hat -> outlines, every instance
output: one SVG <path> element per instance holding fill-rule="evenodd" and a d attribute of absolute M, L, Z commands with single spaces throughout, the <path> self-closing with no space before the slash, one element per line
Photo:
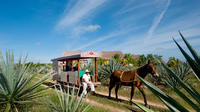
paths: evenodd
<path fill-rule="evenodd" d="M 90 72 L 87 68 L 85 72 L 85 73 L 89 73 Z"/>

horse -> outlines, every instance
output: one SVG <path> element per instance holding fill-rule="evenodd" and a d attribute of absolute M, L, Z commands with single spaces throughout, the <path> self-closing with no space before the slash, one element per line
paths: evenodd
<path fill-rule="evenodd" d="M 117 70 L 112 73 L 110 77 L 109 92 L 109 99 L 111 96 L 111 92 L 112 88 L 116 85 L 115 90 L 116 99 L 118 102 L 118 95 L 117 95 L 119 87 L 124 86 L 131 86 L 131 91 L 130 102 L 131 104 L 134 93 L 135 88 L 137 87 L 142 94 L 144 99 L 145 106 L 147 106 L 146 96 L 143 89 L 144 87 L 143 88 L 143 83 L 141 82 L 137 76 L 137 75 L 143 78 L 144 78 L 150 73 L 153 77 L 157 77 L 159 76 L 157 72 L 156 73 L 156 68 L 150 60 L 147 61 L 149 62 L 145 65 L 135 70 L 125 71 Z"/>

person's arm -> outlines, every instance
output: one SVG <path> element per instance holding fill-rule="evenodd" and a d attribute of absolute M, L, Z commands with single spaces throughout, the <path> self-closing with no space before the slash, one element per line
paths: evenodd
<path fill-rule="evenodd" d="M 83 77 L 83 81 L 87 84 L 88 83 L 85 78 L 86 78 L 84 73 Z"/>
<path fill-rule="evenodd" d="M 91 82 L 91 78 L 89 78 L 90 83 Z"/>
<path fill-rule="evenodd" d="M 83 78 L 84 82 L 87 84 L 89 83 Z"/>

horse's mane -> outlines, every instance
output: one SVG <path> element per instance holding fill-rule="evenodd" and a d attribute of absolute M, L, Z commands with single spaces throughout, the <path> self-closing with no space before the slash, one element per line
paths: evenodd
<path fill-rule="evenodd" d="M 146 64 L 142 66 L 137 69 L 136 70 L 137 74 L 143 78 L 147 75 L 147 71 L 145 71 L 146 66 L 148 65 Z"/>

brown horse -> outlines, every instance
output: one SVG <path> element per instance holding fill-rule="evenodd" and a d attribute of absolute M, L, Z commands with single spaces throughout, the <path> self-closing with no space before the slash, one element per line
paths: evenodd
<path fill-rule="evenodd" d="M 148 73 L 152 74 L 153 77 L 158 77 L 158 75 L 156 71 L 156 69 L 151 61 L 149 59 L 148 64 L 147 64 L 135 70 L 127 71 L 125 71 L 117 70 L 113 72 L 110 78 L 109 93 L 109 97 L 111 97 L 111 92 L 112 88 L 116 85 L 115 91 L 116 99 L 117 100 L 118 100 L 118 96 L 117 94 L 118 90 L 121 85 L 127 86 L 131 86 L 131 90 L 130 103 L 132 100 L 132 96 L 133 98 L 135 88 L 137 87 L 142 94 L 144 98 L 145 107 L 146 105 L 147 107 L 147 103 L 145 94 L 143 89 L 143 85 L 142 83 L 137 76 L 138 75 L 143 78 L 145 78 Z"/>

